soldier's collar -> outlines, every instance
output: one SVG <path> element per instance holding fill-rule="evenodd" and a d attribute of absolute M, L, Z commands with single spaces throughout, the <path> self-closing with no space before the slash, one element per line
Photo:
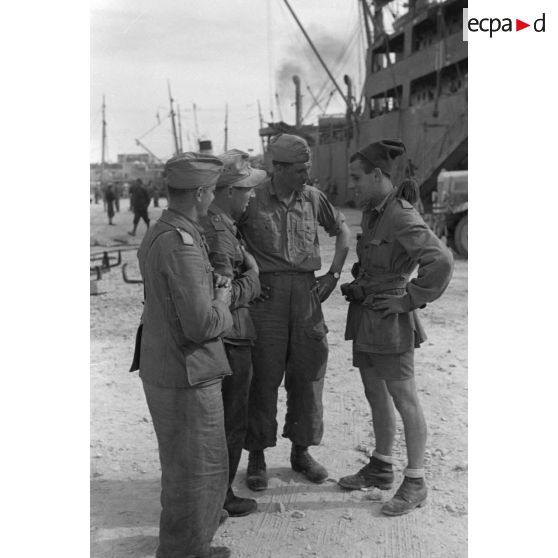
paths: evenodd
<path fill-rule="evenodd" d="M 234 228 L 235 222 L 223 209 L 213 203 L 209 208 L 208 213 L 209 215 L 213 216 L 213 219 L 217 218 L 221 220 L 226 225 L 231 228 Z"/>
<path fill-rule="evenodd" d="M 378 214 L 382 213 L 385 209 L 390 200 L 395 196 L 395 190 L 393 190 L 393 191 L 386 195 L 386 197 L 378 204 L 374 207 L 371 206 L 371 202 L 368 202 L 365 211 L 370 213 L 374 211 L 378 213 Z"/>

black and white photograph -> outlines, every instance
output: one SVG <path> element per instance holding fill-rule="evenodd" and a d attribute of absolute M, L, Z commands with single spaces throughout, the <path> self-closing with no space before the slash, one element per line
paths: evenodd
<path fill-rule="evenodd" d="M 462 558 L 468 554 L 468 41 L 463 39 L 467 0 L 220 0 L 208 1 L 92 0 L 90 4 L 90 551 L 92 558 L 293 558 Z"/>

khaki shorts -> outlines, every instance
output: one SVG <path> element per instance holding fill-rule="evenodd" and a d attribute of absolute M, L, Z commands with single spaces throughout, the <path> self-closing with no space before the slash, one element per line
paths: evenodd
<path fill-rule="evenodd" d="M 353 350 L 353 366 L 360 368 L 372 369 L 368 373 L 373 375 L 373 377 L 384 380 L 404 380 L 414 377 L 414 348 L 412 348 L 404 353 L 396 354 L 383 354 L 363 352 Z"/>

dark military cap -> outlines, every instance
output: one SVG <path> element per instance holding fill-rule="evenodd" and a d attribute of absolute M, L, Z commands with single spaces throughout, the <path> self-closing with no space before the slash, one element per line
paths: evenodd
<path fill-rule="evenodd" d="M 288 163 L 307 163 L 310 159 L 310 149 L 306 140 L 298 136 L 290 134 L 281 134 L 274 137 L 270 142 L 270 150 L 273 161 Z"/>
<path fill-rule="evenodd" d="M 384 174 L 391 175 L 394 162 L 394 159 L 403 154 L 406 150 L 402 141 L 398 139 L 387 139 L 372 143 L 357 152 L 358 154 L 371 163 L 374 168 L 379 168 Z"/>
<path fill-rule="evenodd" d="M 215 185 L 223 168 L 223 163 L 219 158 L 209 155 L 190 152 L 186 152 L 173 157 L 166 162 L 164 172 L 169 186 L 176 189 L 196 189 L 200 187 L 209 187 Z"/>

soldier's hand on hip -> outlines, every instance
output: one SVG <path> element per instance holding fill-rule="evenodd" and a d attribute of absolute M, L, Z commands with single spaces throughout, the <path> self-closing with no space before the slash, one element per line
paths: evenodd
<path fill-rule="evenodd" d="M 263 284 L 260 284 L 260 295 L 253 300 L 253 302 L 263 302 L 269 299 L 271 295 L 271 287 Z"/>
<path fill-rule="evenodd" d="M 337 283 L 337 279 L 330 273 L 329 273 L 316 278 L 316 284 L 314 288 L 317 290 L 318 295 L 320 302 L 324 302 L 330 295 L 335 288 Z"/>
<path fill-rule="evenodd" d="M 408 298 L 404 295 L 374 295 L 373 303 L 371 304 L 371 308 L 376 311 L 382 312 L 382 318 L 386 317 L 392 314 L 405 313 L 409 312 L 410 310 L 408 303 Z"/>
<path fill-rule="evenodd" d="M 226 303 L 228 307 L 231 303 L 231 297 L 232 289 L 230 285 L 226 286 L 222 286 L 215 289 L 215 299 Z"/>

